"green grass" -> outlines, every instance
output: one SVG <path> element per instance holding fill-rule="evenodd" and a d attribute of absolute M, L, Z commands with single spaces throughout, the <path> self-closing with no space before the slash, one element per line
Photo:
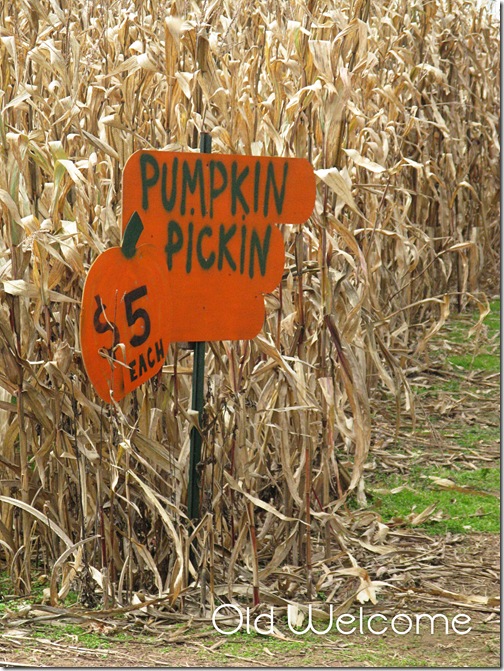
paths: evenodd
<path fill-rule="evenodd" d="M 33 638 L 41 638 L 59 641 L 66 644 L 77 644 L 81 647 L 92 649 L 108 649 L 113 647 L 109 636 L 105 636 L 94 632 L 90 632 L 77 625 L 68 624 L 59 626 L 53 625 L 39 625 L 33 633 Z"/>
<path fill-rule="evenodd" d="M 469 328 L 477 322 L 479 315 L 478 311 L 473 311 L 469 317 L 470 323 L 466 317 L 452 317 L 444 328 L 450 342 L 457 344 L 463 344 L 467 343 L 467 336 Z M 489 340 L 494 338 L 500 331 L 500 308 L 501 304 L 500 300 L 495 300 L 490 302 L 490 312 L 485 318 L 483 322 L 486 328 L 487 336 Z"/>
<path fill-rule="evenodd" d="M 0 614 L 8 610 L 14 611 L 34 602 L 40 602 L 42 599 L 44 586 L 43 582 L 38 580 L 36 576 L 32 576 L 32 586 L 30 595 L 16 596 L 14 586 L 12 582 L 10 574 L 5 570 L 0 573 Z"/>
<path fill-rule="evenodd" d="M 501 322 L 500 317 L 500 312 L 501 304 L 500 300 L 490 301 L 490 306 L 491 312 L 485 317 L 484 323 L 487 327 L 489 337 L 492 337 L 498 333 L 500 333 L 500 326 Z"/>
<path fill-rule="evenodd" d="M 496 426 L 483 425 L 479 426 L 473 425 L 462 428 L 457 427 L 452 430 L 445 431 L 444 433 L 448 433 L 453 436 L 459 445 L 466 448 L 473 449 L 483 445 L 500 441 L 500 428 Z"/>
<path fill-rule="evenodd" d="M 270 661 L 272 666 L 281 665 L 282 657 L 297 656 L 298 666 L 311 666 L 311 657 L 305 654 L 310 645 L 317 644 L 329 645 L 334 644 L 334 648 L 322 652 L 328 662 L 342 661 L 347 662 L 368 663 L 383 666 L 386 661 L 393 666 L 426 666 L 425 661 L 411 655 L 401 656 L 401 659 L 396 659 L 391 652 L 390 644 L 374 636 L 372 648 L 367 644 L 348 637 L 352 644 L 347 647 L 339 648 L 343 638 L 336 630 L 332 630 L 326 635 L 320 636 L 311 632 L 300 636 L 298 640 L 281 640 L 266 636 L 262 636 L 252 631 L 248 634 L 241 632 L 231 635 L 228 641 L 221 645 L 215 657 L 216 664 L 230 663 L 228 655 L 254 660 L 259 657 L 265 661 Z M 315 627 L 322 630 L 327 627 L 327 623 L 314 622 Z M 293 634 L 287 628 L 282 627 L 286 636 L 292 639 Z M 274 656 L 273 658 L 265 652 L 265 648 Z M 205 657 L 205 651 L 201 651 L 201 657 Z M 342 642 L 347 642 L 345 637 Z"/>
<path fill-rule="evenodd" d="M 500 489 L 500 472 L 498 468 L 481 468 L 475 471 L 461 471 L 457 476 L 457 482 L 462 485 L 484 490 L 498 492 Z"/>
<path fill-rule="evenodd" d="M 5 595 L 13 594 L 13 588 L 9 573 L 3 570 L 0 574 L 0 608 L 5 604 L 2 600 Z"/>
<path fill-rule="evenodd" d="M 490 301 L 490 312 L 485 318 L 483 322 L 486 328 L 486 334 L 488 342 L 482 341 L 478 342 L 477 351 L 470 353 L 455 354 L 448 356 L 448 362 L 456 368 L 468 371 L 478 370 L 492 372 L 500 372 L 500 359 L 499 352 L 495 352 L 495 340 L 497 335 L 500 334 L 500 300 Z M 468 324 L 464 319 L 455 320 L 450 324 L 448 341 L 467 346 L 467 340 Z M 473 317 L 475 322 L 478 314 L 474 313 Z"/>
<path fill-rule="evenodd" d="M 464 376 L 464 372 L 479 371 L 497 374 L 500 370 L 500 358 L 496 346 L 495 337 L 500 334 L 500 300 L 495 300 L 490 303 L 491 312 L 484 319 L 486 334 L 478 342 L 477 351 L 466 353 L 472 346 L 467 337 L 469 329 L 476 323 L 478 316 L 477 311 L 469 316 L 460 316 L 452 318 L 439 334 L 437 341 L 441 349 L 445 343 L 456 346 L 451 348 L 455 352 L 448 355 L 446 361 L 448 365 L 458 377 L 446 380 L 431 377 L 432 384 L 419 384 L 414 386 L 415 392 L 420 401 L 438 399 L 447 394 L 455 400 L 462 399 L 469 394 L 484 397 L 497 395 L 495 389 L 482 387 L 468 375 Z M 480 423 L 469 424 L 459 417 L 447 427 L 445 418 L 428 407 L 430 424 L 435 425 L 441 434 L 452 442 L 456 442 L 463 450 L 473 450 L 489 444 L 499 443 L 500 437 L 499 416 L 496 403 L 496 411 L 489 416 L 482 417 Z M 430 433 L 424 426 L 417 426 L 416 431 L 421 434 Z M 492 421 L 494 425 L 484 423 Z"/>
<path fill-rule="evenodd" d="M 263 653 L 265 647 L 274 654 L 290 654 L 300 652 L 303 648 L 303 640 L 285 641 L 270 637 L 262 636 L 253 631 L 249 634 L 239 632 L 230 636 L 228 640 L 220 647 L 219 651 L 223 657 L 227 654 L 249 658 L 255 658 Z M 311 635 L 306 635 L 305 640 L 309 639 Z M 312 633 L 311 638 L 316 639 Z"/>
<path fill-rule="evenodd" d="M 452 480 L 456 485 L 469 487 L 483 492 L 498 493 L 500 486 L 500 472 L 498 468 L 482 468 L 475 471 L 466 471 L 456 472 L 445 469 L 414 469 L 406 476 L 392 475 L 379 481 L 371 488 L 372 506 L 381 516 L 386 523 L 396 518 L 408 526 L 407 515 L 420 513 L 432 504 L 436 505 L 435 513 L 441 511 L 444 517 L 438 521 L 427 521 L 418 527 L 430 533 L 438 534 L 453 533 L 482 532 L 500 533 L 500 502 L 496 496 L 441 489 L 425 476 L 429 475 Z M 382 492 L 381 490 L 390 490 L 402 485 L 409 486 L 395 494 Z"/>
<path fill-rule="evenodd" d="M 106 650 L 111 648 L 115 642 L 131 642 L 154 643 L 155 637 L 142 634 L 120 631 L 108 633 L 106 635 L 91 631 L 79 625 L 73 624 L 54 625 L 50 624 L 37 625 L 33 633 L 33 638 L 41 638 L 59 641 L 68 645 L 76 645 L 91 649 L 101 649 Z"/>
<path fill-rule="evenodd" d="M 10 575 L 6 570 L 0 573 L 0 613 L 7 609 L 12 610 L 16 610 L 28 603 L 34 604 L 41 603 L 44 597 L 44 591 L 48 586 L 49 582 L 47 576 L 43 575 L 39 572 L 33 571 L 32 576 L 31 592 L 20 598 L 15 597 L 15 590 Z M 79 602 L 79 594 L 74 591 L 70 591 L 61 604 L 65 607 L 69 607 Z"/>
<path fill-rule="evenodd" d="M 418 650 L 418 641 L 411 635 L 403 637 L 388 632 L 384 637 L 364 635 L 341 636 L 334 627 L 327 635 L 317 635 L 311 632 L 292 640 L 293 634 L 282 624 L 279 628 L 290 640 L 285 641 L 266 636 L 261 636 L 254 632 L 246 634 L 243 630 L 232 635 L 214 652 L 211 658 L 212 666 L 232 665 L 232 657 L 254 660 L 258 659 L 272 666 L 283 666 L 286 659 L 290 660 L 288 666 L 293 666 L 294 657 L 296 667 L 313 667 L 314 659 L 319 665 L 334 667 L 337 663 L 343 666 L 352 666 L 359 665 L 377 667 L 433 667 L 443 654 L 435 643 L 429 649 L 431 654 L 426 654 L 425 645 Z M 197 653 L 201 660 L 209 661 L 208 651 L 202 650 Z M 326 629 L 327 623 L 313 623 L 317 629 Z M 213 638 L 204 643 L 209 646 L 216 640 Z M 460 662 L 459 657 L 452 657 L 453 661 Z"/>
<path fill-rule="evenodd" d="M 455 398 L 460 392 L 461 384 L 459 380 L 448 380 L 437 384 L 427 385 L 412 385 L 416 395 L 423 397 L 437 397 L 440 391 L 443 392 L 450 392 Z"/>
<path fill-rule="evenodd" d="M 387 640 L 378 636 L 374 636 L 371 640 L 367 639 L 367 645 L 353 646 L 346 650 L 338 651 L 338 654 L 343 654 L 345 663 L 353 662 L 375 667 L 419 667 L 430 666 L 428 660 L 415 654 L 415 650 L 409 651 L 406 654 L 403 648 L 399 650 Z"/>
<path fill-rule="evenodd" d="M 10 590 L 9 589 L 12 585 L 9 574 L 5 571 L 1 571 L 3 572 L 0 572 L 0 591 L 3 595 L 6 591 Z"/>
<path fill-rule="evenodd" d="M 500 372 L 500 357 L 492 354 L 476 354 L 478 355 L 465 354 L 461 355 L 454 355 L 448 356 L 448 360 L 451 365 L 469 371 L 478 370 L 492 372 Z"/>

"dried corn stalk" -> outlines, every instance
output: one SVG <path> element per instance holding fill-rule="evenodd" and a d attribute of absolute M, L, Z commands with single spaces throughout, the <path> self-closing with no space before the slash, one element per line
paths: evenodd
<path fill-rule="evenodd" d="M 342 2 L 267 0 L 249 4 L 220 0 L 202 3 L 65 0 L 5 0 L 0 10 L 0 251 L 0 413 L 1 465 L 0 546 L 20 591 L 28 591 L 33 560 L 54 571 L 49 598 L 55 603 L 60 570 L 62 596 L 77 575 L 86 601 L 92 604 L 98 584 L 104 604 L 129 602 L 138 588 L 167 595 L 176 606 L 181 589 L 199 578 L 204 602 L 224 587 L 231 597 L 241 594 L 236 578 L 256 588 L 281 566 L 306 566 L 310 596 L 313 564 L 336 543 L 345 551 L 347 540 L 340 509 L 350 490 L 364 500 L 362 471 L 374 438 L 370 408 L 376 396 L 388 392 L 399 411 L 415 412 L 404 370 L 412 356 L 420 356 L 455 302 L 461 308 L 470 298 L 487 305 L 478 288 L 483 266 L 498 263 L 499 107 L 499 41 L 497 24 L 479 3 L 459 0 L 398 0 Z M 191 354 L 172 344 L 163 373 L 114 408 L 100 404 L 82 367 L 78 327 L 80 298 L 88 266 L 102 250 L 119 242 L 121 171 L 132 151 L 148 147 L 183 150 L 194 147 L 200 130 L 212 133 L 214 152 L 308 157 L 317 173 L 318 189 L 315 213 L 303 228 L 283 226 L 287 262 L 281 287 L 266 298 L 268 314 L 262 334 L 253 341 L 212 343 L 207 359 L 207 397 L 204 426 L 202 523 L 192 534 L 186 516 Z M 191 537 L 197 537 L 196 560 L 188 562 Z"/>

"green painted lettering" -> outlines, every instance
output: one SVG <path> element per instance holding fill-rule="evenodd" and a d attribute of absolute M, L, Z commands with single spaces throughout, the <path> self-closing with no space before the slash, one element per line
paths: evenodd
<path fill-rule="evenodd" d="M 175 205 L 176 197 L 177 193 L 176 182 L 178 170 L 178 159 L 176 156 L 173 161 L 170 198 L 167 198 L 167 171 L 168 167 L 166 163 L 163 164 L 162 169 L 161 196 L 164 209 L 168 212 L 172 211 Z"/>
<path fill-rule="evenodd" d="M 210 163 L 210 205 L 209 209 L 210 217 L 213 217 L 213 202 L 226 188 L 228 180 L 226 168 L 222 162 L 212 160 Z M 217 188 L 215 174 L 216 169 L 220 172 L 222 180 L 221 185 Z"/>
<path fill-rule="evenodd" d="M 266 272 L 266 266 L 270 243 L 271 233 L 271 225 L 267 226 L 262 246 L 261 245 L 260 239 L 255 229 L 253 229 L 251 237 L 250 250 L 249 273 L 251 280 L 254 276 L 254 267 L 255 253 L 256 251 L 261 275 L 264 276 Z"/>
<path fill-rule="evenodd" d="M 193 222 L 190 222 L 188 228 L 188 245 L 187 249 L 186 268 L 186 273 L 190 273 L 192 266 L 192 260 L 193 238 L 193 233 L 194 227 Z"/>
<path fill-rule="evenodd" d="M 159 167 L 156 159 L 151 155 L 147 153 L 142 153 L 140 159 L 140 165 L 142 188 L 142 207 L 145 211 L 149 209 L 149 205 L 148 190 L 156 184 L 159 178 Z M 148 176 L 148 166 L 152 167 L 152 172 L 150 176 Z"/>
<path fill-rule="evenodd" d="M 139 377 L 143 375 L 143 374 L 147 372 L 147 367 L 143 354 L 140 354 L 139 359 L 139 371 L 138 375 Z"/>
<path fill-rule="evenodd" d="M 173 255 L 180 251 L 183 245 L 183 236 L 182 229 L 176 221 L 171 220 L 168 225 L 168 241 L 165 247 L 168 268 L 171 272 L 173 264 Z"/>
<path fill-rule="evenodd" d="M 165 356 L 164 349 L 162 339 L 159 340 L 159 341 L 155 343 L 156 357 L 158 362 L 166 357 Z"/>
<path fill-rule="evenodd" d="M 232 225 L 226 233 L 225 225 L 221 224 L 219 230 L 219 242 L 218 265 L 218 269 L 222 271 L 224 256 L 225 256 L 228 263 L 232 270 L 236 270 L 236 265 L 227 247 L 228 243 L 235 234 L 237 229 L 236 223 Z"/>
<path fill-rule="evenodd" d="M 190 167 L 186 161 L 183 162 L 182 188 L 180 212 L 183 216 L 186 211 L 186 193 L 188 187 L 191 194 L 195 193 L 199 183 L 200 206 L 201 210 L 201 215 L 205 217 L 206 211 L 204 189 L 203 166 L 202 160 L 198 159 L 195 164 L 194 168 L 194 172 L 191 176 Z"/>
<path fill-rule="evenodd" d="M 254 178 L 254 212 L 256 213 L 258 212 L 259 200 L 260 175 L 261 171 L 261 164 L 258 160 L 255 165 Z"/>
<path fill-rule="evenodd" d="M 282 213 L 284 200 L 285 199 L 286 183 L 288 168 L 288 163 L 284 164 L 282 185 L 279 191 L 275 177 L 274 165 L 271 161 L 268 165 L 267 172 L 265 190 L 265 195 L 263 211 L 264 211 L 264 216 L 268 216 L 269 209 L 270 191 L 272 186 L 273 195 L 277 214 L 279 215 Z"/>
<path fill-rule="evenodd" d="M 232 202 L 231 211 L 232 215 L 235 215 L 237 210 L 237 200 L 239 200 L 245 213 L 248 214 L 250 210 L 249 206 L 246 201 L 241 190 L 241 185 L 250 172 L 249 167 L 245 167 L 245 169 L 238 175 L 238 165 L 236 161 L 232 162 L 231 179 L 231 190 Z"/>
<path fill-rule="evenodd" d="M 212 237 L 213 232 L 210 226 L 206 226 L 201 229 L 198 235 L 196 246 L 196 250 L 198 261 L 202 269 L 209 270 L 213 266 L 216 257 L 215 252 L 211 252 L 208 257 L 204 257 L 202 250 L 202 241 L 205 236 Z"/>
<path fill-rule="evenodd" d="M 247 227 L 244 225 L 242 225 L 241 230 L 241 236 L 240 259 L 240 272 L 243 276 L 245 265 L 246 242 L 247 232 Z"/>
<path fill-rule="evenodd" d="M 149 365 L 150 368 L 153 368 L 156 362 L 155 361 L 153 358 L 151 360 L 151 356 L 153 352 L 152 349 L 152 347 L 149 347 L 147 351 L 147 361 Z"/>

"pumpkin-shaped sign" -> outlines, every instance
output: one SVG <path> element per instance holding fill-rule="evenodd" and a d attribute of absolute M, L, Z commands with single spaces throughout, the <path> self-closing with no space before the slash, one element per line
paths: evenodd
<path fill-rule="evenodd" d="M 122 247 L 113 247 L 100 254 L 91 267 L 84 286 L 80 326 L 82 355 L 87 374 L 101 398 L 107 402 L 118 401 L 138 386 L 149 379 L 161 369 L 166 355 L 170 330 L 170 290 L 165 258 L 159 249 L 149 244 L 136 246 L 144 227 L 136 211 L 131 217 L 125 230 Z"/>

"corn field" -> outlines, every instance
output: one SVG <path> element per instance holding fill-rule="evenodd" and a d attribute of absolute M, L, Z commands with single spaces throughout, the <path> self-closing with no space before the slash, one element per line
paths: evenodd
<path fill-rule="evenodd" d="M 323 581 L 322 560 L 348 557 L 359 576 L 347 514 L 347 501 L 366 502 L 364 465 L 376 442 L 372 417 L 375 400 L 386 396 L 398 419 L 416 414 L 407 372 L 421 367 L 431 340 L 453 310 L 477 306 L 483 319 L 489 307 L 481 286 L 482 271 L 499 271 L 499 30 L 497 20 L 474 0 L 306 0 L 214 1 L 152 0 L 3 0 L 0 11 L 0 211 L 1 233 L 0 282 L 0 564 L 10 572 L 18 594 L 29 593 L 34 568 L 49 575 L 48 601 L 55 606 L 77 585 L 83 605 L 129 607 L 149 595 L 174 612 L 207 608 L 236 599 L 256 604 L 265 598 L 311 600 Z M 117 404 L 103 404 L 95 393 L 83 369 L 78 326 L 83 285 L 91 263 L 106 248 L 120 244 L 121 175 L 126 160 L 139 148 L 197 152 L 201 131 L 211 133 L 213 152 L 308 158 L 318 178 L 314 214 L 304 226 L 281 225 L 287 257 L 281 286 L 265 297 L 266 315 L 263 331 L 255 340 L 207 343 L 204 414 L 199 425 L 191 408 L 192 351 L 172 343 L 161 373 Z M 202 432 L 200 523 L 193 527 L 187 515 L 189 433 L 194 425 Z"/>

